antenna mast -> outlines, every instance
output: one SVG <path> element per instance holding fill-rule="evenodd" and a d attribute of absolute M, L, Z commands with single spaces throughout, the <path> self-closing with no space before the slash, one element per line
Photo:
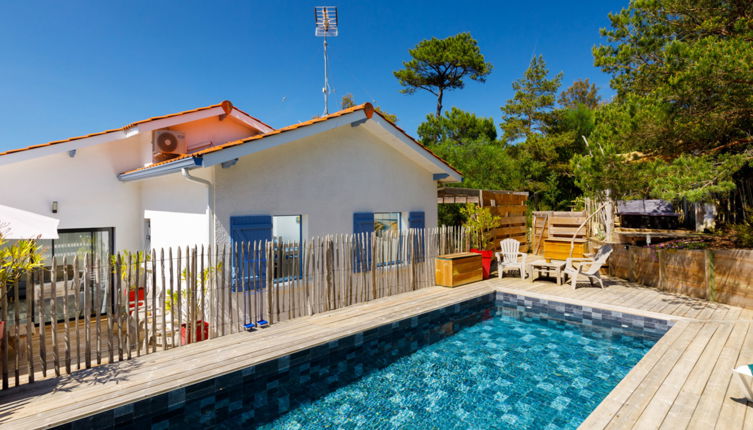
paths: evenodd
<path fill-rule="evenodd" d="M 328 97 L 330 92 L 330 88 L 328 78 L 328 57 L 327 48 L 328 46 L 327 37 L 334 37 L 338 36 L 338 19 L 337 8 L 334 6 L 316 6 L 314 11 L 315 13 L 315 36 L 319 37 L 323 37 L 324 67 L 324 86 L 322 90 L 324 98 L 324 115 L 328 115 Z"/>

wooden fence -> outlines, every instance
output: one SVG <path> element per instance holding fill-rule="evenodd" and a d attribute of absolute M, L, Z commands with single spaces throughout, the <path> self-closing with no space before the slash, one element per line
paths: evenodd
<path fill-rule="evenodd" d="M 610 274 L 634 282 L 671 292 L 747 308 L 753 308 L 753 250 L 739 249 L 718 249 L 696 250 L 662 249 L 622 245 L 617 245 L 608 262 Z"/>
<path fill-rule="evenodd" d="M 521 193 L 498 191 L 481 190 L 480 195 L 480 200 L 483 207 L 489 207 L 492 214 L 501 217 L 501 225 L 492 231 L 495 249 L 499 249 L 499 245 L 500 241 L 507 238 L 511 238 L 515 239 L 521 243 L 520 248 L 520 252 L 527 252 L 529 248 L 528 243 L 528 229 L 526 224 L 527 220 L 527 193 Z"/>
<path fill-rule="evenodd" d="M 23 274 L 21 282 L 9 285 L 2 299 L 2 339 L 0 351 L 3 389 L 91 367 L 246 330 L 257 330 L 264 326 L 434 285 L 434 259 L 436 255 L 468 250 L 468 241 L 464 229 L 443 227 L 438 229 L 412 230 L 398 234 L 337 235 L 315 238 L 299 243 L 271 242 L 236 243 L 233 248 L 192 247 L 124 253 L 97 262 L 89 255 L 50 262 L 50 268 Z"/>
<path fill-rule="evenodd" d="M 528 244 L 527 207 L 528 193 L 498 190 L 484 190 L 454 187 L 446 187 L 437 189 L 437 204 L 457 204 L 474 203 L 480 206 L 489 208 L 491 213 L 501 218 L 501 225 L 492 231 L 492 240 L 496 250 L 499 250 L 500 241 L 506 238 L 512 238 L 518 240 L 521 244 L 521 252 L 526 252 L 529 248 Z"/>

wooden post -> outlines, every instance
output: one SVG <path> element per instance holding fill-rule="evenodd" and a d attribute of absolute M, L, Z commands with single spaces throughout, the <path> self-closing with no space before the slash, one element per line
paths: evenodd
<path fill-rule="evenodd" d="M 223 244 L 221 259 L 218 257 L 221 270 L 217 292 L 219 296 L 219 312 L 218 312 L 220 323 L 218 329 L 221 336 L 225 336 L 226 332 L 226 303 L 226 276 L 227 264 L 226 266 L 227 245 Z"/>
<path fill-rule="evenodd" d="M 38 304 L 39 312 L 39 328 L 40 334 L 39 338 L 40 346 L 40 356 L 43 375 L 45 378 L 47 375 L 47 368 L 46 345 L 46 331 L 45 327 L 46 315 L 44 303 L 44 269 L 42 269 L 39 285 L 39 300 Z"/>
<path fill-rule="evenodd" d="M 177 307 L 177 319 L 173 316 L 173 321 L 177 320 L 177 325 L 174 327 L 174 331 L 177 332 L 177 341 L 179 346 L 182 344 L 180 332 L 182 327 L 182 288 L 183 274 L 181 269 L 182 263 L 181 247 L 177 247 L 176 273 L 175 271 L 176 279 L 177 295 L 174 301 L 175 307 L 172 308 L 173 312 Z M 186 252 L 187 256 L 188 252 Z"/>
<path fill-rule="evenodd" d="M 36 283 L 36 279 L 39 273 L 39 270 L 34 270 L 26 273 L 26 283 L 27 287 L 26 298 L 26 315 L 27 355 L 28 382 L 33 384 L 34 380 L 33 337 L 34 332 L 33 313 L 33 298 L 35 297 Z"/>
<path fill-rule="evenodd" d="M 108 355 L 109 363 L 114 362 L 114 350 L 115 350 L 113 333 L 114 327 L 112 307 L 116 296 L 115 291 L 116 291 L 112 281 L 113 268 L 112 265 L 112 255 L 107 254 L 105 265 L 106 268 L 105 273 L 105 279 L 107 279 L 107 283 L 108 291 L 110 292 L 109 297 L 110 300 L 105 299 L 106 312 L 107 316 L 108 347 Z M 105 295 L 106 299 L 108 296 L 106 293 Z"/>
<path fill-rule="evenodd" d="M 706 292 L 707 300 L 714 302 L 718 299 L 716 291 L 715 270 L 715 255 L 712 249 L 704 249 L 705 270 L 705 274 Z"/>
<path fill-rule="evenodd" d="M 8 364 L 8 331 L 7 327 L 8 317 L 8 309 L 7 288 L 8 284 L 4 282 L 1 289 L 2 297 L 2 317 L 4 322 L 2 330 L 2 341 L 1 345 L 2 351 L 2 389 L 6 391 L 9 387 Z"/>
<path fill-rule="evenodd" d="M 126 356 L 129 360 L 132 358 L 131 345 L 132 330 L 131 325 L 131 316 L 133 312 L 131 308 L 130 297 L 130 289 L 133 284 L 133 273 L 134 271 L 132 253 L 128 253 L 127 258 L 127 276 L 125 288 L 123 288 L 123 292 L 124 298 L 123 303 L 125 303 L 123 321 L 125 322 L 126 330 L 125 342 L 126 344 Z"/>
<path fill-rule="evenodd" d="M 175 302 L 175 274 L 172 247 L 168 248 L 169 272 L 169 287 L 170 315 L 169 319 L 170 325 L 170 347 L 176 347 L 175 334 L 176 330 L 179 330 L 179 325 L 176 325 L 175 311 L 177 305 Z M 180 249 L 178 246 L 177 252 L 180 253 Z M 179 276 L 178 281 L 179 283 Z"/>
<path fill-rule="evenodd" d="M 274 244 L 268 240 L 265 247 L 266 266 L 265 286 L 267 290 L 268 301 L 267 305 L 269 310 L 267 314 L 269 323 L 271 324 L 277 321 L 273 313 L 273 278 L 274 276 L 273 272 Z"/>
<path fill-rule="evenodd" d="M 200 289 L 201 287 L 201 323 L 199 329 L 199 341 L 205 340 L 204 329 L 206 320 L 205 297 L 207 277 L 205 274 L 205 251 L 204 246 L 202 243 L 201 252 L 201 268 L 199 274 L 201 282 Z M 207 256 L 211 254 L 211 248 L 208 248 L 207 252 Z"/>
<path fill-rule="evenodd" d="M 56 376 L 60 376 L 59 353 L 59 349 L 57 339 L 56 320 L 57 322 L 57 294 L 56 290 L 57 283 L 56 275 L 57 277 L 57 264 L 56 257 L 52 256 L 51 281 L 51 311 L 50 322 L 54 371 Z M 5 314 L 3 319 L 7 321 Z"/>
<path fill-rule="evenodd" d="M 198 249 L 196 245 L 191 251 L 189 284 L 188 311 L 187 332 L 188 330 L 187 339 L 188 344 L 196 341 L 196 317 L 197 319 L 196 310 L 197 312 L 196 304 L 198 279 L 197 268 L 197 259 Z"/>
<path fill-rule="evenodd" d="M 116 264 L 115 271 L 115 286 L 113 295 L 114 299 L 115 317 L 115 321 L 117 324 L 117 333 L 118 355 L 119 361 L 123 361 L 124 358 L 123 353 L 124 346 L 123 333 L 123 321 L 126 317 L 120 314 L 124 306 L 122 298 L 122 288 L 123 290 L 122 279 L 123 274 L 122 269 L 123 262 L 122 257 L 119 253 L 114 264 Z"/>
<path fill-rule="evenodd" d="M 150 342 L 152 345 L 152 352 L 156 352 L 157 342 L 157 258 L 156 249 L 152 249 L 151 265 L 152 273 L 151 292 L 152 306 L 151 313 L 152 317 L 151 326 L 151 334 L 153 341 L 151 342 L 149 337 L 146 338 L 147 352 Z"/>
<path fill-rule="evenodd" d="M 81 308 L 81 293 L 86 291 L 81 291 L 82 280 L 80 276 L 80 263 L 77 254 L 74 258 L 74 288 L 76 291 L 75 310 L 76 314 L 75 319 L 76 351 L 76 357 L 77 369 L 80 370 L 82 365 L 81 362 L 81 330 L 79 320 L 82 311 Z M 39 328 L 43 328 L 42 324 Z"/>
<path fill-rule="evenodd" d="M 658 279 L 657 288 L 661 290 L 664 286 L 665 269 L 664 264 L 665 264 L 664 251 L 660 249 L 655 249 L 657 257 L 658 263 Z"/>
<path fill-rule="evenodd" d="M 94 311 L 95 319 L 96 337 L 95 341 L 96 349 L 96 356 L 97 364 L 101 366 L 101 326 L 100 322 L 101 318 L 101 308 L 102 302 L 100 292 L 100 262 L 99 258 L 93 255 L 92 257 L 93 263 L 93 267 L 94 281 L 93 279 L 94 295 L 93 293 L 95 307 Z"/>
<path fill-rule="evenodd" d="M 238 331 L 241 325 L 240 312 L 240 306 L 238 302 L 238 293 L 240 281 L 240 268 L 241 266 L 239 258 L 239 246 L 238 242 L 234 242 L 234 249 L 230 251 L 233 253 L 233 275 L 231 279 L 232 284 L 230 301 L 231 317 L 231 328 L 230 332 L 233 333 Z"/>
<path fill-rule="evenodd" d="M 21 356 L 20 351 L 21 351 L 20 328 L 20 295 L 19 290 L 20 274 L 19 277 L 13 285 L 14 289 L 13 295 L 14 299 L 14 331 L 15 345 L 14 352 L 15 350 L 14 373 L 14 386 L 20 386 L 20 366 Z M 29 286 L 27 282 L 26 287 L 28 296 Z M 27 317 L 29 316 L 27 311 Z"/>
<path fill-rule="evenodd" d="M 167 311 L 166 307 L 167 299 L 167 287 L 165 271 L 165 262 L 164 258 L 165 256 L 164 249 L 163 246 L 160 250 L 160 268 L 161 292 L 159 300 L 159 306 L 161 309 L 161 324 L 162 332 L 161 334 L 163 350 L 168 350 L 168 345 L 167 338 L 168 334 L 167 321 Z"/>
<path fill-rule="evenodd" d="M 141 279 L 141 260 L 142 252 L 138 251 L 136 253 L 136 260 L 134 269 L 135 275 L 135 282 L 130 285 L 130 287 L 135 287 L 134 296 L 134 305 L 132 314 L 134 318 L 135 326 L 135 337 L 136 355 L 138 358 L 141 354 L 140 317 L 140 301 L 138 292 L 139 288 L 144 288 L 144 295 L 146 295 L 146 285 L 142 286 Z M 147 255 L 143 252 L 144 257 Z"/>

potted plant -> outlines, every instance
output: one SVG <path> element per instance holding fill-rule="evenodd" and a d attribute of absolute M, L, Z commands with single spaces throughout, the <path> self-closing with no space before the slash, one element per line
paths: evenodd
<path fill-rule="evenodd" d="M 196 292 L 196 297 L 192 297 L 191 289 L 187 287 L 182 289 L 179 296 L 177 291 L 168 289 L 165 300 L 165 309 L 171 313 L 178 302 L 181 304 L 181 314 L 178 321 L 188 321 L 191 316 L 197 317 L 195 324 L 195 331 L 192 336 L 188 336 L 190 332 L 189 323 L 180 323 L 181 345 L 205 340 L 209 338 L 210 323 L 200 318 L 201 312 L 201 306 L 200 299 L 207 291 L 206 287 L 209 283 L 211 277 L 215 273 L 222 270 L 222 263 L 220 262 L 215 266 L 204 268 L 196 282 L 199 284 Z M 185 282 L 192 278 L 187 268 L 181 272 L 181 281 Z M 193 302 L 193 308 L 190 307 Z"/>
<path fill-rule="evenodd" d="M 469 202 L 466 206 L 461 208 L 461 214 L 465 216 L 466 220 L 464 225 L 468 234 L 471 246 L 470 252 L 478 253 L 482 255 L 483 278 L 488 279 L 490 275 L 491 264 L 494 254 L 493 236 L 491 230 L 500 226 L 502 221 L 501 218 L 492 214 L 489 208 L 479 206 Z"/>
<path fill-rule="evenodd" d="M 15 295 L 10 294 L 12 286 L 18 284 L 25 273 L 42 265 L 42 258 L 39 252 L 39 247 L 34 240 L 20 240 L 16 241 L 12 244 L 8 244 L 0 233 L 0 294 L 7 295 L 9 305 L 14 299 Z M 5 337 L 6 325 L 6 320 L 0 320 L 0 342 Z"/>
<path fill-rule="evenodd" d="M 143 251 L 132 252 L 125 250 L 116 255 L 111 255 L 111 262 L 113 273 L 117 274 L 119 269 L 122 283 L 128 288 L 128 307 L 129 311 L 136 306 L 137 301 L 143 303 L 145 302 L 145 286 L 148 275 L 148 270 L 145 263 L 151 260 L 151 255 Z M 137 267 L 139 267 L 138 276 L 137 280 Z M 120 265 L 118 268 L 118 261 L 120 261 Z M 130 266 L 129 263 L 129 256 L 130 258 Z"/>

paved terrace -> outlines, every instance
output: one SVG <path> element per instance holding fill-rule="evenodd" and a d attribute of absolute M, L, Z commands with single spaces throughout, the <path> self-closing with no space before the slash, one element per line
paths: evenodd
<path fill-rule="evenodd" d="M 512 278 L 481 282 L 453 289 L 434 287 L 381 299 L 335 311 L 281 323 L 257 333 L 240 333 L 142 357 L 78 372 L 66 377 L 39 382 L 0 394 L 0 428 L 30 428 L 51 426 L 133 402 L 342 337 L 498 290 L 631 313 L 678 320 L 673 328 L 660 340 L 584 422 L 582 428 L 594 429 L 609 428 L 715 428 L 734 429 L 753 428 L 753 406 L 739 400 L 743 395 L 736 382 L 731 384 L 731 369 L 740 364 L 753 362 L 753 311 L 674 295 L 616 280 L 610 280 L 606 289 L 582 288 L 576 290 L 545 281 L 530 282 Z"/>

